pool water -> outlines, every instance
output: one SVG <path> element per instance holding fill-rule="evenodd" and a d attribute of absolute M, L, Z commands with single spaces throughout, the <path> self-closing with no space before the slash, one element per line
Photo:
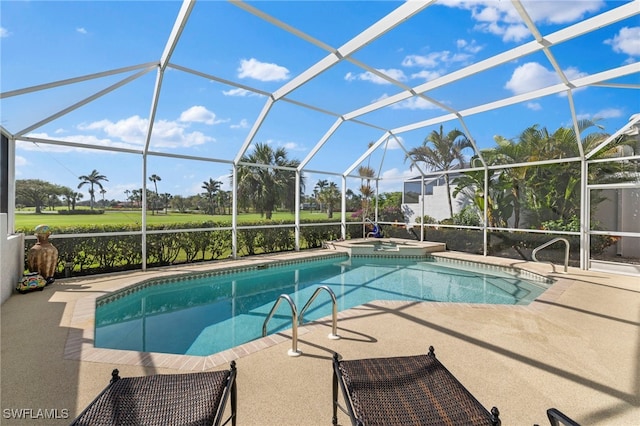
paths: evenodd
<path fill-rule="evenodd" d="M 290 294 L 298 309 L 302 308 L 319 285 L 326 285 L 336 293 L 338 312 L 376 300 L 456 302 L 494 304 L 528 304 L 549 287 L 544 280 L 523 280 L 515 271 L 489 270 L 480 266 L 453 267 L 445 262 L 422 259 L 357 257 L 313 261 L 239 272 L 148 285 L 122 296 L 101 299 L 96 307 L 95 330 L 95 347 L 193 355 L 208 355 L 228 349 L 261 337 L 263 322 L 280 294 Z M 305 322 L 329 316 L 332 311 L 331 300 L 327 292 L 321 292 L 304 315 Z M 291 328 L 291 309 L 287 303 L 282 303 L 268 325 L 268 334 Z"/>

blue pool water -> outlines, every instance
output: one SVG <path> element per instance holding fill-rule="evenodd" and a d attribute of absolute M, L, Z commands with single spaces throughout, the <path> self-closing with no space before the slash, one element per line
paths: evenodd
<path fill-rule="evenodd" d="M 209 355 L 261 337 L 263 323 L 278 295 L 289 294 L 300 310 L 320 284 L 329 286 L 336 294 L 339 312 L 375 300 L 435 301 L 498 304 L 528 304 L 549 287 L 544 280 L 523 280 L 517 273 L 471 266 L 457 267 L 428 259 L 364 258 L 336 258 L 271 267 L 264 269 L 237 272 L 147 285 L 98 300 L 96 311 L 95 347 L 142 351 L 197 355 Z M 305 322 L 332 315 L 332 308 L 329 293 L 321 292 L 304 316 Z M 282 303 L 268 325 L 268 334 L 291 328 L 291 310 L 287 303 Z"/>

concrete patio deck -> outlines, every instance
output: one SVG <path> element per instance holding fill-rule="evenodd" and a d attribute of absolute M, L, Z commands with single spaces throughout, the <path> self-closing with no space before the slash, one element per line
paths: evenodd
<path fill-rule="evenodd" d="M 338 325 L 340 340 L 329 340 L 330 320 L 299 328 L 298 348 L 304 354 L 296 358 L 286 356 L 292 342 L 283 335 L 270 342 L 209 357 L 181 357 L 92 348 L 93 319 L 90 306 L 97 296 L 140 280 L 185 271 L 200 271 L 229 264 L 225 262 L 56 281 L 42 292 L 12 296 L 1 308 L 1 404 L 3 425 L 68 424 L 107 384 L 113 367 L 126 376 L 227 368 L 231 359 L 236 359 L 238 370 L 238 425 L 331 425 L 331 358 L 335 350 L 346 359 L 421 354 L 432 344 L 439 359 L 485 407 L 498 406 L 503 425 L 547 425 L 546 408 L 556 407 L 584 425 L 640 425 L 640 279 L 633 277 L 570 269 L 568 274 L 557 273 L 547 264 L 447 252 L 437 255 L 517 267 L 552 277 L 558 281 L 530 306 L 500 306 L 439 303 L 373 302 L 341 313 Z M 259 257 L 260 262 L 325 253 L 330 249 Z M 341 413 L 339 423 L 344 426 L 349 420 Z M 257 261 L 246 258 L 232 265 Z"/>

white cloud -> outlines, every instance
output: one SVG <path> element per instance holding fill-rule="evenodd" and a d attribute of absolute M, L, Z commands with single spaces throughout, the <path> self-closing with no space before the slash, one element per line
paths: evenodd
<path fill-rule="evenodd" d="M 230 125 L 230 128 L 235 129 L 244 129 L 249 127 L 249 124 L 247 120 L 246 119 L 242 119 L 238 124 L 234 124 Z"/>
<path fill-rule="evenodd" d="M 222 91 L 223 95 L 228 96 L 235 96 L 239 97 L 252 96 L 263 96 L 263 95 L 244 89 L 240 88 L 236 88 L 234 89 L 229 90 L 225 91 Z"/>
<path fill-rule="evenodd" d="M 608 108 L 599 111 L 594 114 L 593 115 L 594 118 L 599 119 L 617 118 L 622 116 L 623 115 L 623 111 L 619 109 L 615 108 Z"/>
<path fill-rule="evenodd" d="M 520 41 L 527 37 L 531 37 L 530 33 L 517 12 L 510 2 L 497 2 L 493 0 L 444 0 L 438 3 L 447 6 L 470 10 L 473 19 L 477 21 L 476 30 L 500 36 L 505 42 L 512 41 Z M 530 17 L 536 24 L 563 24 L 576 22 L 582 19 L 587 15 L 599 11 L 605 4 L 604 0 L 553 1 L 527 0 L 522 3 Z"/>
<path fill-rule="evenodd" d="M 388 141 L 387 146 L 386 146 L 388 150 L 394 150 L 401 149 L 399 142 L 404 144 L 404 140 L 401 136 L 397 135 L 395 136 L 397 137 L 389 137 Z"/>
<path fill-rule="evenodd" d="M 2 27 L 0 27 L 0 38 L 8 37 L 10 34 L 10 33 L 6 28 Z"/>
<path fill-rule="evenodd" d="M 415 171 L 411 171 L 407 169 L 403 169 L 401 172 L 398 168 L 392 168 L 382 172 L 381 176 L 380 176 L 382 180 L 387 179 L 396 179 L 401 182 L 408 178 L 413 177 L 416 175 Z"/>
<path fill-rule="evenodd" d="M 528 29 L 525 25 L 511 25 L 507 26 L 501 34 L 504 41 L 508 42 L 509 41 L 513 41 L 517 42 L 522 40 L 526 38 L 530 33 Z"/>
<path fill-rule="evenodd" d="M 415 177 L 416 173 L 415 171 L 409 171 L 408 168 L 401 170 L 397 168 L 393 168 L 383 171 L 381 174 L 381 179 L 379 182 L 379 193 L 392 192 L 397 192 L 403 190 L 403 183 L 407 178 Z"/>
<path fill-rule="evenodd" d="M 463 50 L 472 54 L 475 54 L 479 52 L 483 49 L 483 46 L 478 45 L 476 41 L 477 40 L 472 40 L 469 42 L 463 39 L 458 39 L 456 42 L 457 48 Z"/>
<path fill-rule="evenodd" d="M 475 40 L 468 41 L 463 39 L 458 39 L 456 42 L 457 52 L 452 52 L 448 50 L 433 52 L 423 55 L 412 54 L 405 56 L 401 64 L 403 67 L 417 67 L 423 69 L 410 75 L 411 79 L 420 79 L 425 81 L 429 81 L 439 77 L 446 73 L 447 69 L 452 66 L 458 64 L 468 64 L 472 59 L 474 54 L 482 50 L 483 47 L 477 44 Z"/>
<path fill-rule="evenodd" d="M 206 143 L 215 141 L 215 139 L 197 131 L 191 132 L 186 132 L 184 128 L 179 126 L 173 121 L 160 120 L 155 123 L 152 134 L 152 145 L 156 146 L 172 148 L 181 147 L 188 147 L 202 145 Z"/>
<path fill-rule="evenodd" d="M 415 96 L 405 100 L 395 103 L 390 106 L 391 109 L 402 109 L 417 110 L 436 109 L 440 109 L 437 106 L 419 97 Z M 373 100 L 374 103 L 383 99 L 389 98 L 386 93 L 378 98 Z"/>
<path fill-rule="evenodd" d="M 76 27 L 76 32 L 83 34 L 87 34 L 87 30 L 85 28 L 81 27 L 77 28 Z"/>
<path fill-rule="evenodd" d="M 444 51 L 440 52 L 433 52 L 426 55 L 408 55 L 404 58 L 402 62 L 402 66 L 409 67 L 415 67 L 417 66 L 427 68 L 434 68 L 438 66 L 441 62 L 445 61 L 446 57 L 449 55 L 449 51 Z"/>
<path fill-rule="evenodd" d="M 148 120 L 144 119 L 137 115 L 135 115 L 128 118 L 114 122 L 106 119 L 86 124 L 82 124 L 78 126 L 78 130 L 101 131 L 107 134 L 108 136 L 117 138 L 123 141 L 141 146 L 143 145 L 148 126 Z"/>
<path fill-rule="evenodd" d="M 28 164 L 28 162 L 26 158 L 18 155 L 16 155 L 14 161 L 16 167 L 19 167 L 24 166 Z"/>
<path fill-rule="evenodd" d="M 582 19 L 588 14 L 597 12 L 605 5 L 605 1 L 599 0 L 561 1 L 548 1 L 531 0 L 522 2 L 531 18 L 537 23 L 563 24 L 576 22 Z"/>
<path fill-rule="evenodd" d="M 432 103 L 427 101 L 420 97 L 415 96 L 391 105 L 391 109 L 399 109 L 420 110 L 424 110 L 441 109 Z"/>
<path fill-rule="evenodd" d="M 238 70 L 238 78 L 252 78 L 261 81 L 281 81 L 289 78 L 289 71 L 287 68 L 271 63 L 260 62 L 254 58 L 248 59 L 250 60 L 243 59 Z"/>
<path fill-rule="evenodd" d="M 83 125 L 78 126 L 79 130 L 98 131 L 104 132 L 110 139 L 103 140 L 100 144 L 112 146 L 117 146 L 120 142 L 113 142 L 110 138 L 114 138 L 139 148 L 144 144 L 146 134 L 148 127 L 148 120 L 135 115 L 128 118 L 114 122 L 107 120 L 103 120 Z M 178 147 L 187 147 L 200 145 L 216 140 L 197 131 L 191 132 L 187 132 L 184 124 L 175 121 L 161 120 L 157 120 L 154 125 L 151 139 L 154 146 L 173 148 Z M 90 138 L 93 136 L 79 136 L 82 138 Z M 64 140 L 71 140 L 68 137 Z"/>
<path fill-rule="evenodd" d="M 527 108 L 534 111 L 538 111 L 542 109 L 542 107 L 539 103 L 535 102 L 528 102 L 526 105 Z"/>
<path fill-rule="evenodd" d="M 350 81 L 360 80 L 361 81 L 368 81 L 377 84 L 392 84 L 384 79 L 372 73 L 367 71 L 367 72 L 356 74 L 350 72 L 345 75 L 345 80 Z M 398 69 L 377 69 L 382 73 L 397 81 L 406 81 L 407 79 L 403 71 Z"/>
<path fill-rule="evenodd" d="M 285 148 L 286 150 L 293 151 L 300 151 L 304 149 L 297 143 L 295 142 L 283 142 L 285 143 L 281 143 L 280 146 Z"/>
<path fill-rule="evenodd" d="M 411 73 L 411 78 L 414 79 L 422 79 L 425 81 L 429 81 L 437 78 L 441 76 L 442 75 L 440 72 L 436 71 L 422 70 L 422 71 L 412 74 Z"/>
<path fill-rule="evenodd" d="M 511 77 L 504 87 L 516 94 L 520 94 L 557 84 L 561 81 L 555 71 L 548 69 L 536 62 L 528 62 L 516 68 Z M 569 68 L 563 71 L 569 80 L 581 77 L 585 75 L 575 68 Z"/>
<path fill-rule="evenodd" d="M 216 114 L 208 110 L 203 106 L 192 106 L 187 110 L 181 113 L 179 121 L 184 122 L 196 122 L 211 125 L 217 124 L 222 122 L 225 120 L 216 120 Z"/>
<path fill-rule="evenodd" d="M 640 27 L 625 27 L 620 30 L 618 34 L 611 39 L 606 40 L 605 43 L 611 45 L 614 51 L 618 53 L 623 53 L 632 56 L 640 56 Z"/>

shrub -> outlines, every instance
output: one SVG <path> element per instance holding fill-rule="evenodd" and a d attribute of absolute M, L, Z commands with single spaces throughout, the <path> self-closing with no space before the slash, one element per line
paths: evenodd
<path fill-rule="evenodd" d="M 92 210 L 80 209 L 78 210 L 59 210 L 58 209 L 57 214 L 64 215 L 95 215 L 104 214 L 105 210 Z"/>

